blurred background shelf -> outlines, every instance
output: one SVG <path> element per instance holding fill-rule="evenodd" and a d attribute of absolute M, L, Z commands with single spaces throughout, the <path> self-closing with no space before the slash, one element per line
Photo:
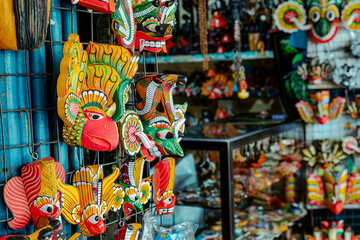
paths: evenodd
<path fill-rule="evenodd" d="M 157 62 L 160 64 L 179 63 L 202 62 L 205 60 L 202 54 L 195 54 L 191 55 L 183 55 L 161 56 L 157 56 Z M 270 59 L 274 59 L 274 54 L 272 50 L 266 50 L 264 53 L 264 58 L 262 57 L 260 52 L 256 51 L 247 51 L 241 52 L 241 56 L 243 60 L 247 60 Z M 221 53 L 223 54 L 212 53 L 208 54 L 209 61 L 232 61 L 236 53 L 234 52 Z M 150 57 L 146 57 L 146 64 L 155 64 L 156 60 L 155 55 Z M 143 65 L 143 59 L 141 56 L 139 63 Z"/>

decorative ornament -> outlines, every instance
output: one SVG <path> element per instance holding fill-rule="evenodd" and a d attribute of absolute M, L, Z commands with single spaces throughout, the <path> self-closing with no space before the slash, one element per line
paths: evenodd
<path fill-rule="evenodd" d="M 341 171 L 332 173 L 327 171 L 324 172 L 323 181 L 319 175 L 313 173 L 308 175 L 307 184 L 308 192 L 309 204 L 322 205 L 327 205 L 331 212 L 337 215 L 342 212 L 345 204 L 355 204 L 360 202 L 360 193 L 357 191 L 360 186 L 360 173 L 355 173 L 350 176 L 349 180 L 347 180 L 348 172 L 345 168 Z"/>
<path fill-rule="evenodd" d="M 290 33 L 300 30 L 307 30 L 311 39 L 317 43 L 325 43 L 331 41 L 338 32 L 341 26 L 353 30 L 360 30 L 360 1 L 356 0 L 354 1 L 350 1 L 342 8 L 342 1 L 322 1 L 318 0 L 304 1 L 289 0 L 291 1 L 280 3 L 274 13 L 275 25 L 281 30 L 285 32 Z M 306 25 L 306 15 L 308 20 Z"/>
<path fill-rule="evenodd" d="M 91 166 L 82 167 L 73 174 L 72 185 L 63 184 L 59 179 L 57 182 L 58 189 L 62 192 L 62 215 L 68 222 L 75 225 L 79 224 L 81 232 L 86 236 L 89 237 L 100 234 L 105 232 L 106 226 L 104 222 L 105 216 L 111 208 L 113 211 L 119 210 L 123 199 L 121 189 L 117 188 L 114 183 L 119 174 L 120 171 L 117 167 L 112 174 L 105 178 L 103 176 L 103 169 L 102 165 L 95 165 Z"/>
<path fill-rule="evenodd" d="M 343 219 L 338 221 L 331 221 L 333 222 L 326 221 L 322 221 L 321 224 L 321 228 L 317 227 L 314 227 L 313 234 L 314 235 L 311 235 L 305 234 L 305 239 L 310 240 L 319 240 L 323 239 L 334 240 L 342 239 L 347 240 L 355 240 L 359 239 L 360 236 L 358 235 L 355 236 L 350 226 L 346 227 L 345 232 L 344 229 L 344 223 Z"/>
<path fill-rule="evenodd" d="M 173 190 L 174 186 L 175 168 L 175 159 L 169 157 L 161 161 L 156 164 L 153 176 L 154 196 L 154 201 L 156 205 L 157 215 L 168 215 L 174 213 L 175 197 Z"/>
<path fill-rule="evenodd" d="M 207 81 L 203 83 L 202 87 L 201 88 L 201 94 L 209 97 L 207 98 L 211 100 L 226 97 L 230 97 L 233 95 L 233 91 L 234 81 L 228 79 L 228 78 L 225 74 L 221 73 L 219 73 Z"/>
<path fill-rule="evenodd" d="M 122 209 L 125 215 L 129 215 L 134 211 L 143 211 L 143 205 L 149 201 L 151 194 L 151 186 L 149 181 L 142 178 L 143 173 L 143 169 L 145 161 L 145 157 L 141 157 L 134 161 L 130 161 L 127 159 L 122 162 L 120 170 L 120 188 L 123 189 L 124 195 L 124 202 L 122 206 Z"/>
<path fill-rule="evenodd" d="M 63 135 L 64 141 L 71 146 L 81 147 L 98 151 L 112 151 L 118 146 L 119 140 L 118 130 L 116 122 L 122 118 L 126 113 L 125 106 L 128 100 L 128 91 L 134 75 L 137 70 L 137 66 L 138 56 L 131 56 L 128 50 L 119 46 L 107 45 L 102 45 L 91 42 L 89 42 L 86 53 L 83 49 L 78 35 L 74 34 L 70 34 L 69 39 L 64 45 L 63 52 L 64 56 L 61 62 L 61 69 L 57 84 L 58 102 L 58 113 L 64 122 Z"/>
<path fill-rule="evenodd" d="M 77 0 L 71 0 L 71 3 L 74 4 L 78 4 L 84 7 L 95 11 L 104 13 L 111 14 L 115 12 L 115 5 L 118 5 L 120 0 Z"/>
<path fill-rule="evenodd" d="M 45 39 L 46 39 L 50 13 L 51 0 L 31 0 L 33 1 L 25 0 L 2 0 L 0 3 L 0 37 L 0 49 L 11 50 L 34 50 L 40 48 L 43 44 Z"/>
<path fill-rule="evenodd" d="M 359 117 L 360 103 L 360 95 L 356 95 L 354 96 L 354 100 L 355 101 L 351 102 L 351 104 L 347 106 L 347 110 L 349 114 L 352 119 L 357 119 Z"/>
<path fill-rule="evenodd" d="M 295 202 L 295 177 L 294 173 L 291 173 L 286 176 L 285 185 L 285 198 L 286 202 L 291 202 L 291 203 Z"/>
<path fill-rule="evenodd" d="M 120 228 L 116 234 L 114 240 L 137 240 L 141 238 L 142 227 L 141 229 L 141 227 L 142 225 L 138 223 L 130 223 L 132 224 L 127 224 Z"/>
<path fill-rule="evenodd" d="M 155 159 L 155 157 L 163 155 L 174 155 L 183 156 L 183 151 L 179 143 L 183 135 L 185 127 L 185 114 L 187 107 L 187 103 L 180 105 L 174 105 L 173 100 L 173 92 L 176 86 L 181 84 L 185 84 L 187 80 L 185 77 L 177 75 L 148 75 L 139 79 L 136 85 L 136 89 L 142 100 L 136 107 L 136 112 L 141 118 L 145 134 L 139 133 L 135 134 L 141 139 L 143 145 L 141 149 L 142 156 L 147 156 L 146 160 L 151 161 Z"/>
<path fill-rule="evenodd" d="M 296 107 L 301 117 L 305 123 L 315 123 L 315 119 L 321 124 L 325 124 L 329 119 L 331 120 L 335 119 L 340 116 L 343 110 L 345 105 L 346 99 L 342 97 L 337 97 L 329 104 L 329 91 L 322 91 L 315 94 L 310 93 L 310 96 L 313 103 L 311 106 L 308 102 L 303 101 L 297 102 Z"/>
<path fill-rule="evenodd" d="M 31 216 L 36 230 L 40 230 L 50 224 L 50 218 L 58 218 L 60 215 L 60 201 L 61 195 L 56 186 L 56 181 L 61 182 L 65 182 L 65 172 L 63 166 L 51 157 L 48 157 L 28 164 L 22 167 L 21 172 L 21 177 L 13 177 L 7 182 L 4 188 L 4 200 L 15 218 L 7 223 L 13 229 L 25 228 Z"/>
<path fill-rule="evenodd" d="M 119 44 L 133 51 L 133 46 L 140 51 L 146 50 L 153 52 L 167 52 L 166 41 L 172 37 L 172 32 L 176 21 L 175 14 L 178 4 L 176 0 L 161 0 L 157 1 L 151 0 L 140 1 L 136 0 L 123 0 L 116 8 L 115 12 L 112 16 L 112 28 L 118 38 Z"/>
<path fill-rule="evenodd" d="M 347 154 L 350 154 L 348 155 L 355 153 L 355 152 L 360 153 L 360 149 L 358 145 L 358 142 L 356 138 L 352 136 L 348 136 L 343 139 L 342 144 L 343 151 Z"/>
<path fill-rule="evenodd" d="M 314 140 L 312 145 L 302 150 L 303 156 L 303 160 L 308 162 L 309 167 L 314 167 L 317 163 L 322 169 L 329 170 L 335 165 L 336 165 L 346 158 L 346 156 L 342 150 L 339 143 L 334 144 L 332 140 L 328 139 L 322 140 Z"/>

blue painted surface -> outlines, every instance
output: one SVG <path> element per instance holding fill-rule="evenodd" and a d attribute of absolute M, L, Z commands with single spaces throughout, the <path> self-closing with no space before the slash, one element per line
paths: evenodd
<path fill-rule="evenodd" d="M 31 84 L 32 106 L 34 108 L 44 108 L 48 107 L 47 81 L 46 76 L 42 75 L 32 75 L 31 78 Z M 48 142 L 49 140 L 49 126 L 48 111 L 44 110 L 43 110 L 33 112 L 34 130 L 34 139 L 35 143 Z M 42 47 L 34 51 L 30 51 L 30 69 L 31 73 L 38 73 L 42 74 L 46 73 L 46 69 L 45 46 L 43 45 Z M 39 158 L 42 158 L 50 156 L 50 145 L 44 144 L 39 148 L 38 152 Z"/>
<path fill-rule="evenodd" d="M 28 88 L 27 77 L 25 76 L 17 76 L 18 90 L 19 108 L 29 109 L 30 105 L 29 104 Z M 24 145 L 31 144 L 31 134 L 30 127 L 28 123 L 28 116 L 26 112 L 22 110 L 21 114 L 21 118 L 19 119 L 20 125 L 20 144 Z M 26 51 L 17 51 L 16 54 L 16 72 L 20 74 L 26 73 Z M 28 147 L 21 148 L 22 162 L 22 166 L 26 165 L 32 161 L 32 158 L 29 152 Z M 29 133 L 30 134 L 30 144 L 29 142 Z"/>
<path fill-rule="evenodd" d="M 65 11 L 62 11 L 63 35 L 63 40 L 66 41 L 68 40 L 68 37 L 70 33 L 76 33 L 78 32 L 77 25 L 77 15 L 75 11 L 73 11 L 73 22 L 72 24 L 71 14 L 72 16 L 71 11 L 63 10 Z M 69 2 L 62 1 L 61 3 L 62 7 L 69 8 L 74 7 L 72 8 L 76 9 L 76 5 L 74 5 Z"/>

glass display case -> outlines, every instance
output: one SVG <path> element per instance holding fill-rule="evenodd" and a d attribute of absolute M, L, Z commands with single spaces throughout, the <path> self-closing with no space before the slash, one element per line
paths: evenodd
<path fill-rule="evenodd" d="M 198 183 L 194 186 L 182 191 L 177 194 L 177 205 L 198 206 L 204 208 L 204 218 L 199 228 L 209 228 L 214 232 L 218 231 L 224 240 L 237 239 L 242 239 L 247 235 L 252 235 L 251 224 L 259 224 L 259 218 L 269 218 L 269 215 L 257 216 L 251 213 L 251 209 L 261 206 L 255 202 L 269 201 L 269 208 L 272 201 L 276 201 L 274 196 L 269 196 L 259 200 L 255 193 L 265 194 L 260 186 L 269 189 L 273 183 L 287 181 L 287 174 L 279 170 L 285 168 L 279 164 L 288 158 L 299 157 L 296 161 L 300 163 L 301 158 L 299 148 L 303 143 L 304 137 L 303 124 L 299 122 L 282 123 L 277 121 L 241 118 L 234 118 L 203 125 L 186 128 L 186 134 L 181 143 L 186 155 L 178 164 L 192 154 L 196 165 Z M 271 219 L 275 222 L 281 218 L 274 213 Z M 273 166 L 269 165 L 269 159 L 277 161 Z M 267 154 L 265 161 L 263 152 Z M 282 229 L 280 224 L 277 230 Z M 256 185 L 251 186 L 251 182 Z M 258 213 L 263 211 L 255 211 Z"/>

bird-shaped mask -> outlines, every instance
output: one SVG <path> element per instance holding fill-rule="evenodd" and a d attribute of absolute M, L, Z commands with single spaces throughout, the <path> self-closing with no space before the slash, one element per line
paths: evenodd
<path fill-rule="evenodd" d="M 60 163 L 56 162 L 50 157 L 48 157 L 28 164 L 22 167 L 21 172 L 22 177 L 15 177 L 10 179 L 6 184 L 4 188 L 4 200 L 15 218 L 7 224 L 13 229 L 17 229 L 25 227 L 29 221 L 31 216 L 36 230 L 48 226 L 52 218 L 56 219 L 60 217 L 61 209 L 60 210 L 61 195 L 56 186 L 56 181 L 63 182 L 65 181 L 65 172 L 63 167 Z"/>
<path fill-rule="evenodd" d="M 69 39 L 64 45 L 63 52 L 64 56 L 61 62 L 61 71 L 59 76 L 57 85 L 58 101 L 58 113 L 64 122 L 63 133 L 63 137 L 65 142 L 72 146 L 81 147 L 98 151 L 112 151 L 118 146 L 119 140 L 118 129 L 116 123 L 125 113 L 125 105 L 128 100 L 128 91 L 133 77 L 137 70 L 137 66 L 138 57 L 130 55 L 129 51 L 122 47 L 110 45 L 102 45 L 89 42 L 86 52 L 84 51 L 78 35 L 74 34 L 70 34 Z"/>
<path fill-rule="evenodd" d="M 65 184 L 58 180 L 57 183 L 58 188 L 62 193 L 62 214 L 65 219 L 72 224 L 79 224 L 81 232 L 88 237 L 104 233 L 106 228 L 104 221 L 106 213 L 111 209 L 115 211 L 119 209 L 119 202 L 122 202 L 122 195 L 118 196 L 114 182 L 119 174 L 119 169 L 115 168 L 114 172 L 106 178 L 103 177 L 103 169 L 101 165 L 94 165 L 92 166 L 82 167 L 73 174 L 73 186 Z"/>

